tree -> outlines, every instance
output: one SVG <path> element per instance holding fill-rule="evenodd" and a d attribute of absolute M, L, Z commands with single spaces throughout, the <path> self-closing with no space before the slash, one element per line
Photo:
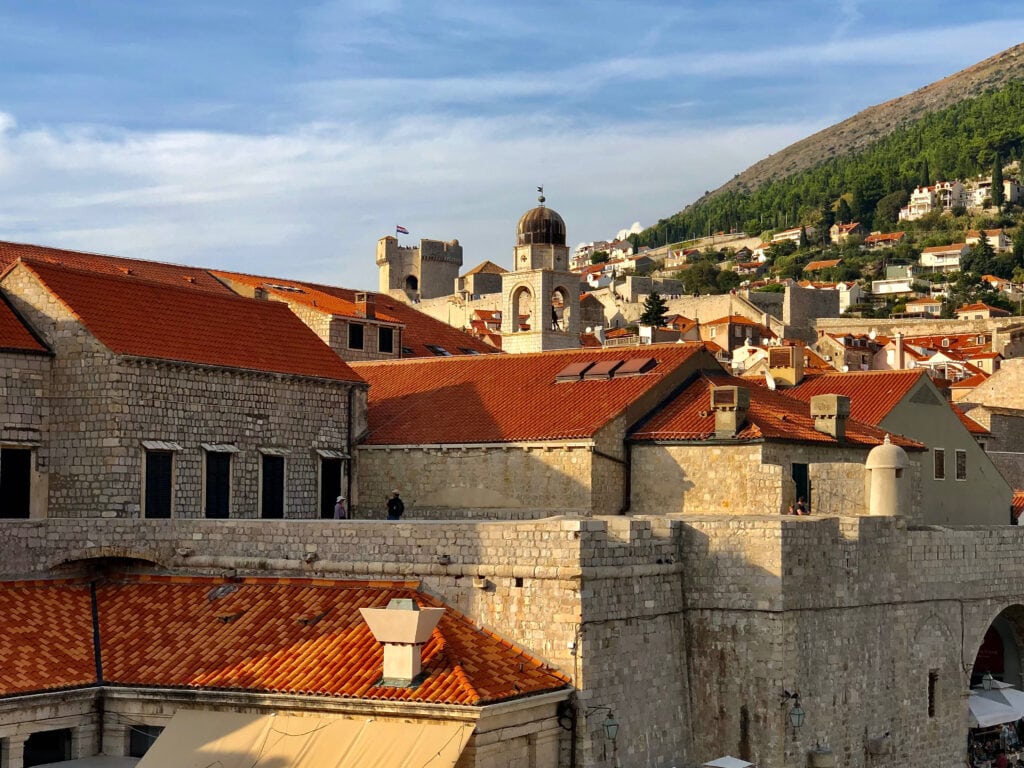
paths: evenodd
<path fill-rule="evenodd" d="M 962 272 L 971 272 L 978 276 L 986 274 L 992 274 L 996 269 L 994 248 L 989 242 L 984 230 L 980 230 L 980 239 L 961 260 L 961 266 Z"/>
<path fill-rule="evenodd" d="M 805 226 L 801 226 L 799 234 L 799 248 L 801 249 L 808 248 L 809 242 Z"/>
<path fill-rule="evenodd" d="M 903 190 L 897 190 L 881 198 L 876 206 L 875 215 L 875 227 L 886 227 L 895 226 L 899 220 L 899 213 L 902 207 L 906 205 L 908 198 L 908 194 Z"/>
<path fill-rule="evenodd" d="M 839 198 L 836 210 L 835 219 L 836 222 L 842 224 L 851 222 L 853 217 L 852 211 L 849 204 L 844 196 Z"/>
<path fill-rule="evenodd" d="M 609 253 L 606 251 L 594 251 L 591 257 L 591 264 L 605 263 L 609 261 Z"/>
<path fill-rule="evenodd" d="M 667 304 L 657 291 L 652 291 L 645 300 L 643 312 L 639 320 L 640 325 L 658 327 L 665 326 L 667 314 Z"/>
<path fill-rule="evenodd" d="M 922 158 L 919 170 L 919 186 L 923 188 L 928 186 L 930 183 L 929 167 L 927 158 Z"/>
<path fill-rule="evenodd" d="M 1004 188 L 1001 157 L 997 151 L 994 161 L 992 172 L 990 194 L 992 204 L 1000 211 L 1005 201 L 1004 196 Z"/>

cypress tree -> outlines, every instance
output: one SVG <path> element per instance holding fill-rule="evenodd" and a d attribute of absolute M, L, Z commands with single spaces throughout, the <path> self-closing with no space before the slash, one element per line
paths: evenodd
<path fill-rule="evenodd" d="M 1002 169 L 1002 159 L 997 152 L 993 165 L 990 196 L 992 204 L 1001 210 L 1004 201 L 1004 185 Z"/>

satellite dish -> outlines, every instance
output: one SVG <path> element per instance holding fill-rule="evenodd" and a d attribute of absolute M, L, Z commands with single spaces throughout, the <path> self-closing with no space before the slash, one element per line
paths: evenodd
<path fill-rule="evenodd" d="M 877 336 L 877 332 L 874 328 L 868 333 L 869 337 L 871 340 L 875 340 Z"/>
<path fill-rule="evenodd" d="M 849 372 L 849 365 L 846 365 L 844 364 L 841 369 L 843 373 Z"/>
<path fill-rule="evenodd" d="M 585 332 L 589 334 L 592 333 L 593 333 L 593 328 L 588 326 Z"/>
<path fill-rule="evenodd" d="M 777 387 L 776 382 L 770 371 L 765 370 L 765 378 L 766 384 L 769 390 L 775 391 Z"/>

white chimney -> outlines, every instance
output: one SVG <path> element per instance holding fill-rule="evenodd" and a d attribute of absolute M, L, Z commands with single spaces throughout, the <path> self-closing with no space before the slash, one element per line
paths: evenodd
<path fill-rule="evenodd" d="M 387 686 L 411 687 L 417 684 L 421 669 L 423 645 L 429 640 L 445 608 L 420 608 L 412 599 L 396 598 L 391 600 L 386 608 L 360 608 L 362 615 L 374 636 L 384 647 L 383 678 L 380 684 Z"/>
<path fill-rule="evenodd" d="M 904 337 L 902 332 L 898 331 L 895 336 L 895 343 L 896 347 L 895 352 L 895 359 L 894 368 L 898 370 L 904 370 L 906 367 L 904 343 Z"/>

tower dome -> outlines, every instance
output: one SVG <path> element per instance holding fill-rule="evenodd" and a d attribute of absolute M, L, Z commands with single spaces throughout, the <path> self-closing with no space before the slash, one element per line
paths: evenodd
<path fill-rule="evenodd" d="M 541 244 L 565 246 L 566 242 L 566 230 L 564 221 L 558 213 L 544 205 L 545 198 L 542 194 L 538 199 L 541 204 L 523 214 L 518 223 L 516 245 L 526 245 Z"/>

